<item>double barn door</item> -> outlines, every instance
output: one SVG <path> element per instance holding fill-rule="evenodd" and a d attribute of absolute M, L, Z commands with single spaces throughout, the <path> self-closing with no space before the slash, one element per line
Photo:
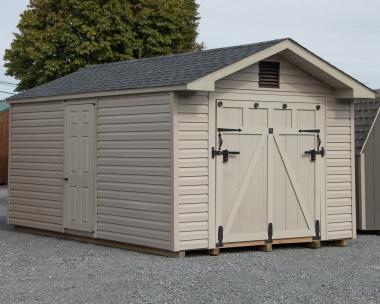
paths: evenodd
<path fill-rule="evenodd" d="M 313 157 L 304 151 L 318 150 L 318 137 L 321 141 L 318 151 L 323 151 L 324 141 L 324 105 L 301 103 L 290 103 L 268 102 L 258 103 L 247 101 L 239 101 L 219 100 L 217 104 L 217 142 L 221 152 L 229 156 L 216 155 L 216 221 L 217 235 L 223 238 L 223 243 L 275 239 L 315 236 L 318 232 L 321 210 L 321 188 L 324 182 L 324 158 L 318 153 Z"/>

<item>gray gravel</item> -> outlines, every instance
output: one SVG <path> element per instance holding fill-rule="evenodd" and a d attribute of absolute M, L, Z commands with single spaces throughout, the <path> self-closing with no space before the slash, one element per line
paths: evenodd
<path fill-rule="evenodd" d="M 41 236 L 37 236 L 14 231 L 4 223 L 6 217 L 2 216 L 0 220 L 0 303 L 367 303 L 380 303 L 380 236 L 370 235 L 361 235 L 346 248 L 327 246 L 315 250 L 294 246 L 275 247 L 273 252 L 267 253 L 251 250 L 234 250 L 224 251 L 218 258 L 196 253 L 182 259 L 168 258 Z M 5 198 L 1 198 L 6 192 L 4 188 L 0 188 L 0 211 L 4 215 Z"/>

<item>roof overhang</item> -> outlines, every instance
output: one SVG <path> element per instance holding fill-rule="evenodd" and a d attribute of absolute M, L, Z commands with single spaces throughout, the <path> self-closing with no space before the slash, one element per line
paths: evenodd
<path fill-rule="evenodd" d="M 364 98 L 375 99 L 375 92 L 363 84 L 321 58 L 291 39 L 288 39 L 239 61 L 233 64 L 202 77 L 187 84 L 187 90 L 206 91 L 215 91 L 215 82 L 227 76 L 267 58 L 275 55 L 279 55 L 300 68 L 309 74 L 333 88 L 337 99 L 345 99 Z"/>
<path fill-rule="evenodd" d="M 8 100 L 6 101 L 10 104 L 35 102 L 56 101 L 67 100 L 82 99 L 102 97 L 112 96 L 129 95 L 135 94 L 154 93 L 164 92 L 183 91 L 187 91 L 186 85 L 179 85 L 175 86 L 150 87 L 147 88 L 137 89 L 122 90 L 101 91 L 86 93 L 80 93 L 61 95 L 50 96 L 38 97 L 32 97 L 20 99 Z"/>
<path fill-rule="evenodd" d="M 345 99 L 352 100 L 356 98 L 363 98 L 374 99 L 376 93 L 372 90 L 357 80 L 332 65 L 291 39 L 287 39 L 281 41 L 274 45 L 225 67 L 220 69 L 187 83 L 176 85 L 156 87 L 148 87 L 133 89 L 102 91 L 83 93 L 77 93 L 61 95 L 22 98 L 16 99 L 6 99 L 9 104 L 29 102 L 36 102 L 73 99 L 92 98 L 109 96 L 160 92 L 183 91 L 215 91 L 215 85 L 217 81 L 236 72 L 275 55 L 279 56 L 297 67 L 317 79 L 334 89 L 334 94 L 337 99 Z"/>

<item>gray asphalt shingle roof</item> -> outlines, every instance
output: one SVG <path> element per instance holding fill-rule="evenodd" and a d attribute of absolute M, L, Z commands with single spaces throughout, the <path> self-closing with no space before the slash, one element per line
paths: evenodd
<path fill-rule="evenodd" d="M 355 100 L 355 141 L 356 153 L 360 153 L 361 150 L 368 135 L 377 113 L 380 106 L 380 90 L 376 90 L 377 95 L 375 100 L 370 100 L 366 99 L 362 100 Z"/>
<path fill-rule="evenodd" d="M 247 57 L 281 42 L 287 39 L 280 39 L 270 41 L 238 46 L 206 50 L 188 53 L 133 60 L 95 65 L 83 68 L 77 71 L 47 83 L 25 91 L 7 99 L 11 100 L 38 97 L 47 97 L 61 95 L 104 91 L 136 89 L 169 86 L 186 84 L 197 79 L 243 59 Z"/>

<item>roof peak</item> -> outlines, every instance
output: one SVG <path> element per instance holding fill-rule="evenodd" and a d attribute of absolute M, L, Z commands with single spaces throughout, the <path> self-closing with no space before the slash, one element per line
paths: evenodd
<path fill-rule="evenodd" d="M 183 57 L 194 54 L 199 53 L 205 53 L 214 51 L 227 50 L 235 48 L 247 47 L 254 46 L 258 46 L 267 44 L 278 43 L 287 40 L 293 40 L 290 38 L 279 38 L 271 40 L 263 41 L 252 43 L 221 47 L 208 49 L 204 49 L 196 51 L 192 51 L 183 53 L 172 54 L 166 55 L 161 55 L 149 57 L 141 58 L 134 58 L 127 60 L 118 61 L 107 63 L 92 64 L 81 68 L 84 69 L 102 67 L 106 65 L 115 65 L 133 62 L 136 61 L 143 62 L 141 61 L 157 60 L 165 58 L 178 57 Z"/>

